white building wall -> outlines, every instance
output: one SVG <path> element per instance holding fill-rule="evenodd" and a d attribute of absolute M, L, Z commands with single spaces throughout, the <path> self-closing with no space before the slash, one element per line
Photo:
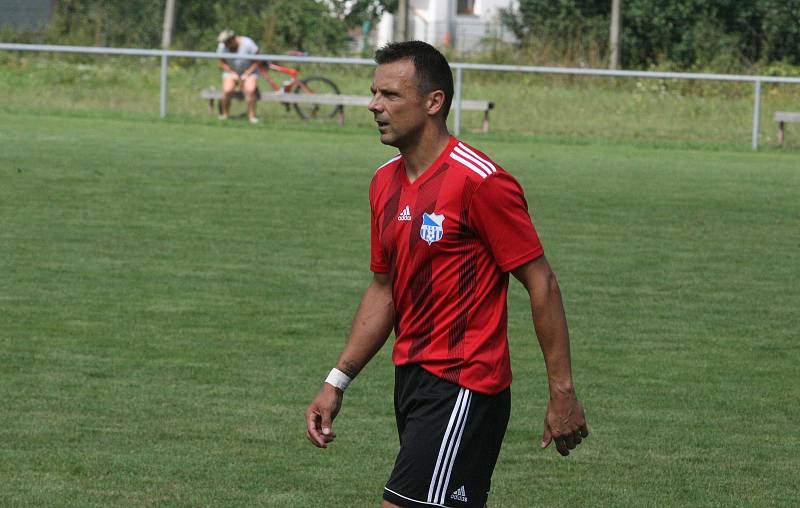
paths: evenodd
<path fill-rule="evenodd" d="M 494 21 L 498 16 L 500 8 L 507 8 L 511 7 L 515 9 L 519 6 L 517 0 L 475 0 L 475 15 L 479 16 L 484 21 L 489 22 Z"/>
<path fill-rule="evenodd" d="M 394 16 L 389 12 L 383 14 L 377 26 L 375 42 L 376 48 L 380 48 L 386 45 L 387 43 L 392 42 L 392 38 L 394 22 Z"/>
<path fill-rule="evenodd" d="M 441 48 L 452 47 L 459 51 L 469 52 L 483 49 L 485 41 L 492 38 L 498 38 L 507 42 L 513 42 L 513 35 L 502 28 L 499 21 L 499 10 L 502 8 L 517 7 L 517 0 L 475 0 L 473 14 L 456 15 L 457 0 L 409 0 L 409 11 L 410 35 L 413 39 L 422 40 Z M 385 27 L 390 14 L 385 14 L 378 27 Z M 380 33 L 392 33 L 385 30 Z M 384 40 L 379 35 L 378 40 Z"/>
<path fill-rule="evenodd" d="M 412 26 L 412 36 L 419 40 L 423 40 L 437 46 L 443 46 L 447 30 L 446 27 L 448 18 L 447 13 L 449 0 L 410 0 L 409 4 L 410 8 L 410 22 Z"/>

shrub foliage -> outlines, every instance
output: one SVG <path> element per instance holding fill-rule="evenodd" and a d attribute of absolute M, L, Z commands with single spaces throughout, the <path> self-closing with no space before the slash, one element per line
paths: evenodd
<path fill-rule="evenodd" d="M 216 47 L 216 36 L 221 29 L 228 28 L 251 37 L 266 51 L 275 52 L 289 50 L 336 53 L 345 47 L 348 28 L 379 17 L 385 9 L 396 5 L 396 0 L 357 0 L 351 3 L 340 0 L 202 0 L 176 2 L 176 7 L 173 46 L 185 49 L 208 50 Z M 130 0 L 123 2 L 111 0 L 61 0 L 54 3 L 54 12 L 45 36 L 48 41 L 63 44 L 79 44 L 128 47 L 158 47 L 161 43 L 164 1 Z M 30 38 L 21 34 L 19 38 Z"/>
<path fill-rule="evenodd" d="M 711 66 L 730 68 L 777 62 L 800 65 L 800 0 L 677 0 L 666 2 L 659 0 L 624 0 L 622 6 L 622 61 L 626 67 L 646 67 L 668 63 L 682 69 Z M 550 41 L 563 46 L 577 43 L 584 46 L 593 46 L 607 52 L 611 4 L 610 0 L 519 0 L 518 8 L 504 10 L 501 15 L 504 22 L 515 34 L 523 46 L 532 47 Z"/>
<path fill-rule="evenodd" d="M 622 0 L 622 63 L 627 68 L 667 67 L 677 69 L 707 69 L 733 72 L 756 66 L 767 68 L 775 65 L 800 66 L 800 0 Z M 318 53 L 338 53 L 346 47 L 348 29 L 367 21 L 375 21 L 385 10 L 396 11 L 398 0 L 198 0 L 177 2 L 173 46 L 184 49 L 209 50 L 214 48 L 216 34 L 225 27 L 252 37 L 266 53 L 293 50 Z M 611 0 L 518 0 L 514 8 L 501 10 L 501 20 L 516 36 L 523 51 L 513 47 L 513 59 L 543 62 L 575 63 L 592 66 L 601 65 L 607 57 Z M 3 34 L 3 39 L 30 42 L 44 39 L 50 43 L 153 48 L 160 46 L 164 1 L 132 0 L 59 0 L 54 3 L 53 15 L 45 34 Z"/>

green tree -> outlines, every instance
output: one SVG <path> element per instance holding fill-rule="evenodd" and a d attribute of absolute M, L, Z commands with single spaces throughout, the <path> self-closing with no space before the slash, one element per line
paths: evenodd
<path fill-rule="evenodd" d="M 319 52 L 338 52 L 345 46 L 347 25 L 345 17 L 341 12 L 344 0 L 333 0 L 326 2 L 311 0 L 198 0 L 194 1 L 178 1 L 175 18 L 174 47 L 209 51 L 216 47 L 216 36 L 224 27 L 252 37 L 266 51 L 279 51 L 289 49 Z M 164 1 L 130 0 L 123 2 L 111 0 L 60 0 L 55 3 L 54 14 L 47 32 L 49 41 L 64 44 L 133 47 L 160 47 Z M 356 2 L 362 13 L 376 12 L 371 2 Z M 379 6 L 383 0 L 374 0 Z"/>
<path fill-rule="evenodd" d="M 336 4 L 341 10 L 341 16 L 348 26 L 360 26 L 364 21 L 368 21 L 373 24 L 377 22 L 384 12 L 396 12 L 398 7 L 398 0 L 355 0 L 351 2 L 346 2 L 337 0 Z"/>
<path fill-rule="evenodd" d="M 741 68 L 755 64 L 783 61 L 800 66 L 800 0 L 675 0 L 668 2 L 660 0 L 624 0 L 622 14 L 622 61 L 626 67 L 645 67 L 667 62 L 678 68 L 719 67 Z M 501 13 L 503 21 L 515 34 L 523 46 L 530 46 L 541 40 L 561 41 L 562 45 L 581 38 L 594 40 L 597 47 L 605 48 L 611 0 L 520 0 L 518 9 Z"/>
<path fill-rule="evenodd" d="M 589 31 L 591 36 L 608 36 L 607 20 L 610 9 L 610 0 L 519 0 L 518 9 L 501 9 L 501 19 L 512 31 L 523 44 L 530 44 L 537 40 L 554 39 L 566 39 L 578 37 Z"/>
<path fill-rule="evenodd" d="M 160 41 L 162 26 L 160 22 L 154 24 L 153 20 L 161 20 L 163 16 L 163 3 L 159 2 L 133 1 L 119 2 L 111 0 L 60 0 L 54 4 L 53 16 L 46 32 L 49 40 L 63 44 L 84 44 L 102 46 L 157 47 Z"/>
<path fill-rule="evenodd" d="M 261 19 L 265 44 L 286 49 L 308 52 L 338 52 L 343 49 L 347 39 L 346 25 L 327 5 L 315 0 L 273 0 L 267 9 L 262 12 Z"/>

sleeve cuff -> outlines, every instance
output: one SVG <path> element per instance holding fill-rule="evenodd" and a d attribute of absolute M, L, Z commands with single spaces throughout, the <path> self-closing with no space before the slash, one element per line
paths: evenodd
<path fill-rule="evenodd" d="M 389 267 L 387 266 L 371 263 L 370 268 L 370 270 L 374 273 L 388 273 L 389 271 Z"/>
<path fill-rule="evenodd" d="M 538 246 L 538 247 L 522 255 L 502 263 L 498 263 L 500 269 L 504 272 L 509 272 L 523 265 L 540 257 L 544 254 L 544 250 L 542 246 Z"/>

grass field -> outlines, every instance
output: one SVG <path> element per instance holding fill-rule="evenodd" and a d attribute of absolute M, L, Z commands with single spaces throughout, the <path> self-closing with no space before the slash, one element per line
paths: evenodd
<path fill-rule="evenodd" d="M 464 98 L 495 101 L 491 117 L 492 130 L 498 133 L 557 141 L 569 138 L 578 141 L 628 141 L 666 143 L 705 147 L 710 144 L 749 148 L 752 134 L 753 88 L 751 84 L 665 80 L 608 79 L 587 77 L 575 78 L 466 71 L 464 77 Z M 0 52 L 0 111 L 74 114 L 155 118 L 159 112 L 159 62 L 151 58 L 134 58 L 41 56 Z M 220 87 L 220 79 L 215 62 L 201 62 L 185 68 L 186 60 L 174 60 L 169 73 L 169 114 L 178 120 L 216 122 L 216 116 L 208 113 L 207 103 L 199 98 L 201 90 L 210 86 Z M 760 144 L 765 148 L 776 147 L 777 128 L 772 116 L 777 111 L 797 111 L 800 106 L 800 85 L 765 85 L 763 89 Z M 372 69 L 368 66 L 303 65 L 302 76 L 321 74 L 332 78 L 344 93 L 368 95 Z M 300 122 L 293 110 L 287 114 L 279 104 L 260 104 L 259 109 L 262 119 L 273 126 Z M 371 127 L 372 118 L 365 108 L 347 108 L 347 121 L 350 126 Z M 481 126 L 482 112 L 464 112 L 462 120 L 463 132 L 475 131 Z M 800 145 L 800 128 L 791 124 L 787 129 L 786 148 L 796 150 Z M 237 104 L 233 113 L 244 113 L 243 104 Z"/>
<path fill-rule="evenodd" d="M 393 154 L 370 129 L 268 124 L 252 129 L 240 122 L 222 126 L 189 121 L 32 114 L 10 107 L 0 114 L 0 504 L 4 506 L 185 506 L 376 507 L 398 445 L 391 406 L 392 369 L 386 347 L 349 389 L 335 427 L 340 437 L 328 451 L 315 450 L 305 440 L 302 413 L 338 354 L 361 291 L 368 281 L 368 184 L 374 168 Z M 800 154 L 795 151 L 753 153 L 745 148 L 700 149 L 629 143 L 527 138 L 501 134 L 466 138 L 514 173 L 523 184 L 539 231 L 562 286 L 571 329 L 577 388 L 585 405 L 592 435 L 569 459 L 538 449 L 546 394 L 544 372 L 522 289 L 511 283 L 509 329 L 515 375 L 513 413 L 494 481 L 490 506 L 795 506 L 800 468 L 799 407 Z"/>

